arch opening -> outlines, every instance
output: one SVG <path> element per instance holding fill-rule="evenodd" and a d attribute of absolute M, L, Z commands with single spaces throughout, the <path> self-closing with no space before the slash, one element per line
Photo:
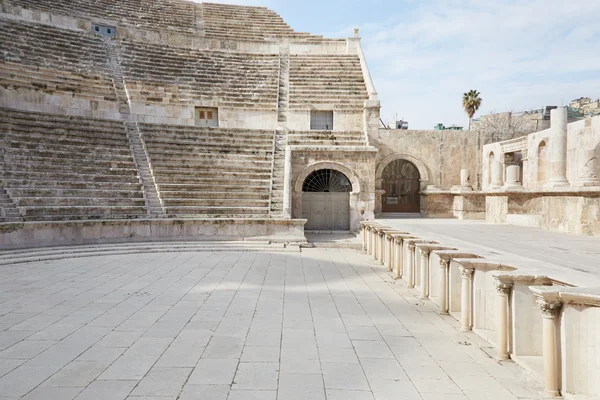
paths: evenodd
<path fill-rule="evenodd" d="M 419 170 L 416 165 L 407 160 L 401 159 L 397 159 L 389 163 L 384 169 L 382 175 L 382 188 L 385 192 L 382 199 L 382 212 L 400 212 L 409 213 L 420 212 L 420 175 Z"/>
<path fill-rule="evenodd" d="M 350 193 L 352 190 L 352 184 L 346 175 L 339 171 L 332 169 L 318 169 L 309 174 L 305 179 L 302 185 L 302 216 L 308 220 L 305 226 L 305 230 L 341 230 L 346 231 L 350 230 Z"/>

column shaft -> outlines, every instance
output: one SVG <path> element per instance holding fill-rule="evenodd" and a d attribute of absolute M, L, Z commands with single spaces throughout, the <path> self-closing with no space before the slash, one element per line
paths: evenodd
<path fill-rule="evenodd" d="M 551 120 L 550 143 L 550 179 L 548 183 L 549 187 L 564 186 L 568 186 L 569 183 L 566 176 L 567 156 L 567 128 L 568 116 L 566 106 L 552 110 L 550 116 Z"/>
<path fill-rule="evenodd" d="M 385 253 L 385 235 L 382 231 L 381 233 L 380 231 L 379 236 L 380 247 L 379 252 L 379 261 L 380 265 L 384 265 Z"/>
<path fill-rule="evenodd" d="M 395 269 L 394 267 L 395 274 L 395 278 L 398 278 L 397 279 L 402 277 L 402 262 L 403 260 L 402 241 L 400 241 L 396 240 L 395 249 L 396 249 L 395 260 Z"/>
<path fill-rule="evenodd" d="M 407 287 L 410 288 L 414 288 L 414 258 L 415 250 L 414 252 L 415 247 L 413 243 L 408 246 L 408 255 L 406 271 L 405 271 L 407 278 Z"/>
<path fill-rule="evenodd" d="M 423 299 L 428 299 L 428 273 L 429 255 L 429 251 L 421 249 L 420 275 L 420 279 L 421 283 L 420 287 L 421 297 Z"/>
<path fill-rule="evenodd" d="M 461 284 L 461 331 L 472 331 L 471 316 L 471 305 L 472 301 L 471 296 L 471 282 L 473 273 L 473 269 L 471 269 L 460 267 L 462 277 Z"/>
<path fill-rule="evenodd" d="M 511 284 L 499 283 L 497 286 L 497 350 L 497 360 L 507 360 L 509 357 L 509 342 L 508 337 L 509 325 L 509 294 L 512 286 Z"/>
<path fill-rule="evenodd" d="M 448 274 L 449 260 L 440 260 L 440 266 L 441 270 L 439 282 L 440 288 L 440 314 L 444 315 L 448 314 Z"/>

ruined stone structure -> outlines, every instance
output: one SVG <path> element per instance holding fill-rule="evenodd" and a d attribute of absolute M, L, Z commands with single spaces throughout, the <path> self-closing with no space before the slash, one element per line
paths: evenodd
<path fill-rule="evenodd" d="M 556 133 L 554 127 L 525 136 L 531 130 L 421 131 L 380 129 L 379 104 L 357 31 L 348 39 L 329 39 L 292 30 L 275 12 L 262 7 L 246 7 L 174 0 L 106 2 L 1 0 L 0 122 L 2 147 L 1 200 L 2 220 L 7 223 L 0 245 L 8 247 L 43 244 L 200 235 L 258 236 L 285 241 L 304 241 L 303 226 L 310 230 L 360 230 L 360 222 L 371 220 L 381 213 L 411 213 L 433 217 L 484 218 L 494 222 L 508 222 L 594 235 L 598 234 L 598 122 L 592 118 L 568 124 L 567 135 Z M 40 222 L 37 236 L 30 234 L 30 222 Z M 566 217 L 572 207 L 579 210 L 576 218 Z"/>

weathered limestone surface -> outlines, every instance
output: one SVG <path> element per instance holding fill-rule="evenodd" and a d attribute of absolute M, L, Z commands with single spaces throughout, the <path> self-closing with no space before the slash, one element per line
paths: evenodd
<path fill-rule="evenodd" d="M 511 359 L 544 382 L 546 396 L 576 396 L 571 398 L 595 398 L 600 392 L 594 376 L 599 366 L 597 354 L 597 320 L 600 307 L 600 272 L 592 248 L 597 248 L 597 238 L 581 239 L 563 235 L 520 228 L 495 226 L 446 220 L 386 219 L 372 222 L 363 222 L 365 247 L 377 261 L 386 265 L 396 279 L 403 278 L 406 286 L 418 290 L 412 294 L 431 301 L 439 306 L 441 315 L 448 313 L 459 320 L 462 331 L 475 333 L 495 347 L 495 356 L 499 361 Z M 399 240 L 410 245 L 392 247 L 401 255 L 392 255 L 390 246 L 377 250 L 377 245 Z M 398 230 L 409 232 L 418 238 L 404 239 L 408 234 L 395 235 Z"/>

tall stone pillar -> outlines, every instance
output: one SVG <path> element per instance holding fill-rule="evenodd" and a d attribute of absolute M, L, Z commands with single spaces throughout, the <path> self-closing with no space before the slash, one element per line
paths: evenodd
<path fill-rule="evenodd" d="M 396 238 L 395 243 L 395 258 L 394 277 L 397 279 L 401 278 L 403 271 L 403 250 L 402 252 L 403 246 L 402 247 L 403 241 L 401 238 Z"/>
<path fill-rule="evenodd" d="M 567 159 L 567 126 L 568 116 L 566 107 L 561 107 L 551 111 L 550 154 L 550 177 L 549 182 L 545 185 L 548 187 L 563 187 L 569 185 L 566 175 Z"/>
<path fill-rule="evenodd" d="M 503 186 L 503 166 L 501 162 L 496 160 L 492 164 L 492 181 L 490 187 L 493 189 L 497 189 Z"/>
<path fill-rule="evenodd" d="M 505 283 L 497 281 L 496 283 L 497 295 L 497 341 L 497 360 L 507 360 L 509 357 L 509 342 L 508 337 L 509 325 L 509 296 L 513 285 L 510 283 Z"/>
<path fill-rule="evenodd" d="M 446 259 L 440 259 L 440 263 L 439 263 L 441 270 L 439 282 L 440 288 L 439 286 L 440 294 L 440 315 L 448 315 L 448 278 L 449 266 L 450 260 Z"/>
<path fill-rule="evenodd" d="M 382 230 L 378 232 L 379 238 L 379 246 L 380 244 L 379 253 L 379 261 L 380 265 L 384 265 L 385 253 L 385 243 L 386 239 L 385 238 L 385 234 Z"/>
<path fill-rule="evenodd" d="M 465 268 L 461 266 L 459 269 L 462 278 L 461 281 L 461 331 L 472 331 L 471 316 L 471 306 L 472 300 L 471 293 L 472 277 L 475 269 L 469 268 Z"/>
<path fill-rule="evenodd" d="M 429 257 L 430 251 L 428 250 L 421 249 L 420 275 L 420 280 L 421 286 L 420 284 L 421 299 L 428 299 L 428 279 L 429 275 L 428 273 Z"/>
<path fill-rule="evenodd" d="M 415 245 L 416 244 L 412 243 L 407 247 L 409 248 L 408 261 L 407 267 L 405 272 L 407 277 L 407 288 L 414 288 L 414 265 Z"/>
<path fill-rule="evenodd" d="M 558 300 L 549 300 L 539 296 L 537 300 L 542 312 L 543 322 L 542 332 L 544 371 L 544 377 L 545 395 L 549 397 L 559 397 L 559 376 L 558 353 L 558 320 L 562 306 L 562 302 Z"/>
<path fill-rule="evenodd" d="M 391 235 L 387 235 L 386 240 L 387 249 L 386 258 L 386 263 L 387 269 L 388 271 L 392 271 L 393 265 L 392 261 L 393 257 L 393 243 L 394 239 Z"/>

